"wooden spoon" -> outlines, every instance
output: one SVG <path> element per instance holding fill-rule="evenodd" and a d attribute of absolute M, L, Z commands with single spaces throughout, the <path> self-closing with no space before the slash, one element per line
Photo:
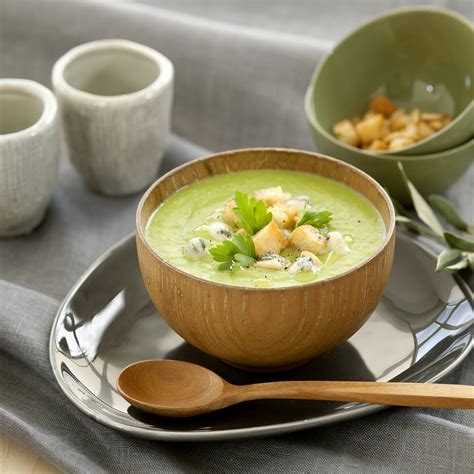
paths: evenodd
<path fill-rule="evenodd" d="M 474 387 L 460 385 L 382 382 L 307 381 L 288 381 L 236 386 L 229 383 L 210 370 L 201 366 L 186 362 L 171 360 L 147 360 L 134 363 L 122 370 L 118 377 L 117 387 L 121 395 L 134 406 L 142 410 L 163 416 L 184 417 L 202 414 L 221 409 L 244 401 L 260 399 L 297 399 L 343 401 L 418 407 L 474 409 Z"/>

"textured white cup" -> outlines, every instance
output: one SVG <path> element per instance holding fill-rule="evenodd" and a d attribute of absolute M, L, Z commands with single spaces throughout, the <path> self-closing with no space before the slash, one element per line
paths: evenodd
<path fill-rule="evenodd" d="M 164 56 L 151 48 L 125 40 L 101 40 L 84 44 L 70 50 L 55 63 L 52 73 L 52 82 L 58 101 L 71 161 L 91 189 L 106 195 L 125 195 L 138 192 L 151 183 L 156 177 L 165 148 L 170 129 L 174 71 L 172 63 Z"/>
<path fill-rule="evenodd" d="M 42 221 L 57 181 L 60 146 L 59 140 L 56 99 L 49 89 L 33 81 L 21 79 L 0 79 L 0 237 L 11 237 L 29 233 Z"/>

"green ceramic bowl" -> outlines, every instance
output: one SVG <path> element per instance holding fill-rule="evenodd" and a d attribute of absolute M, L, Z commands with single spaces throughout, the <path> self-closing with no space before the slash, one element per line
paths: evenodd
<path fill-rule="evenodd" d="M 323 153 L 337 158 L 354 165 L 368 173 L 389 190 L 390 194 L 404 204 L 410 204 L 411 201 L 406 187 L 403 182 L 396 161 L 402 162 L 407 174 L 421 193 L 426 196 L 432 193 L 442 193 L 458 180 L 474 161 L 474 138 L 459 146 L 442 152 L 432 154 L 404 156 L 382 155 L 374 155 L 358 149 L 348 149 L 340 146 L 339 142 L 329 138 L 316 123 L 312 122 L 314 137 L 318 145 L 319 150 Z"/>
<path fill-rule="evenodd" d="M 418 107 L 427 112 L 451 113 L 456 118 L 451 124 L 430 137 L 402 150 L 397 150 L 392 154 L 409 156 L 440 152 L 460 145 L 473 136 L 474 122 L 473 84 L 474 78 L 474 62 L 472 56 L 474 34 L 470 23 L 461 17 L 445 10 L 433 8 L 408 8 L 394 11 L 379 17 L 365 24 L 344 38 L 326 58 L 316 67 L 306 98 L 306 112 L 314 131 L 316 142 L 324 153 L 329 151 L 324 142 L 334 141 L 336 145 L 330 148 L 334 156 L 349 160 L 352 151 L 356 157 L 362 150 L 338 141 L 331 133 L 333 125 L 343 119 L 362 115 L 367 109 L 370 99 L 376 95 L 383 94 L 394 100 L 396 104 L 409 110 Z M 375 156 L 381 153 L 371 152 Z"/>

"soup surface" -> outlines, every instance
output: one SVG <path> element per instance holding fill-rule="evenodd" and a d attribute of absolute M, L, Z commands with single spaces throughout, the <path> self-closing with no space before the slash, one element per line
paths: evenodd
<path fill-rule="evenodd" d="M 146 240 L 154 251 L 163 259 L 181 270 L 201 278 L 223 284 L 252 287 L 281 287 L 298 285 L 328 278 L 347 271 L 375 253 L 385 238 L 385 228 L 380 214 L 366 198 L 348 187 L 335 181 L 307 173 L 279 170 L 254 170 L 225 174 L 202 180 L 179 190 L 163 202 L 152 215 L 146 228 Z"/>

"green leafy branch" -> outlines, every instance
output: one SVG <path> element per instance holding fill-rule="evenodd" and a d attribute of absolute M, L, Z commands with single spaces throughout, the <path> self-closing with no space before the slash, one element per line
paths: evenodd
<path fill-rule="evenodd" d="M 332 213 L 329 211 L 321 211 L 319 212 L 312 208 L 305 208 L 304 212 L 296 224 L 296 227 L 307 224 L 313 226 L 317 228 L 322 228 L 329 223 L 332 218 Z"/>
<path fill-rule="evenodd" d="M 455 272 L 465 268 L 474 269 L 474 240 L 468 236 L 474 235 L 474 226 L 465 222 L 451 202 L 444 197 L 436 194 L 428 196 L 428 203 L 421 195 L 407 176 L 402 163 L 397 163 L 404 181 L 409 191 L 419 222 L 411 217 L 409 212 L 398 202 L 392 198 L 397 215 L 396 219 L 398 223 L 405 226 L 408 230 L 433 239 L 441 243 L 447 244 L 450 248 L 443 250 L 438 257 L 436 271 L 444 271 Z M 435 210 L 450 226 L 469 235 L 459 235 L 444 228 L 437 216 Z"/>
<path fill-rule="evenodd" d="M 234 210 L 234 213 L 241 219 L 235 224 L 239 227 L 245 230 L 248 234 L 253 235 L 268 224 L 272 218 L 272 214 L 268 210 L 266 204 L 262 201 L 257 201 L 255 197 L 250 198 L 246 193 L 235 191 L 235 202 L 237 206 Z"/>
<path fill-rule="evenodd" d="M 223 241 L 222 243 L 208 250 L 216 262 L 221 262 L 217 269 L 223 271 L 232 269 L 237 265 L 241 267 L 249 267 L 256 259 L 256 253 L 253 241 L 250 235 L 233 235 L 232 239 Z"/>

